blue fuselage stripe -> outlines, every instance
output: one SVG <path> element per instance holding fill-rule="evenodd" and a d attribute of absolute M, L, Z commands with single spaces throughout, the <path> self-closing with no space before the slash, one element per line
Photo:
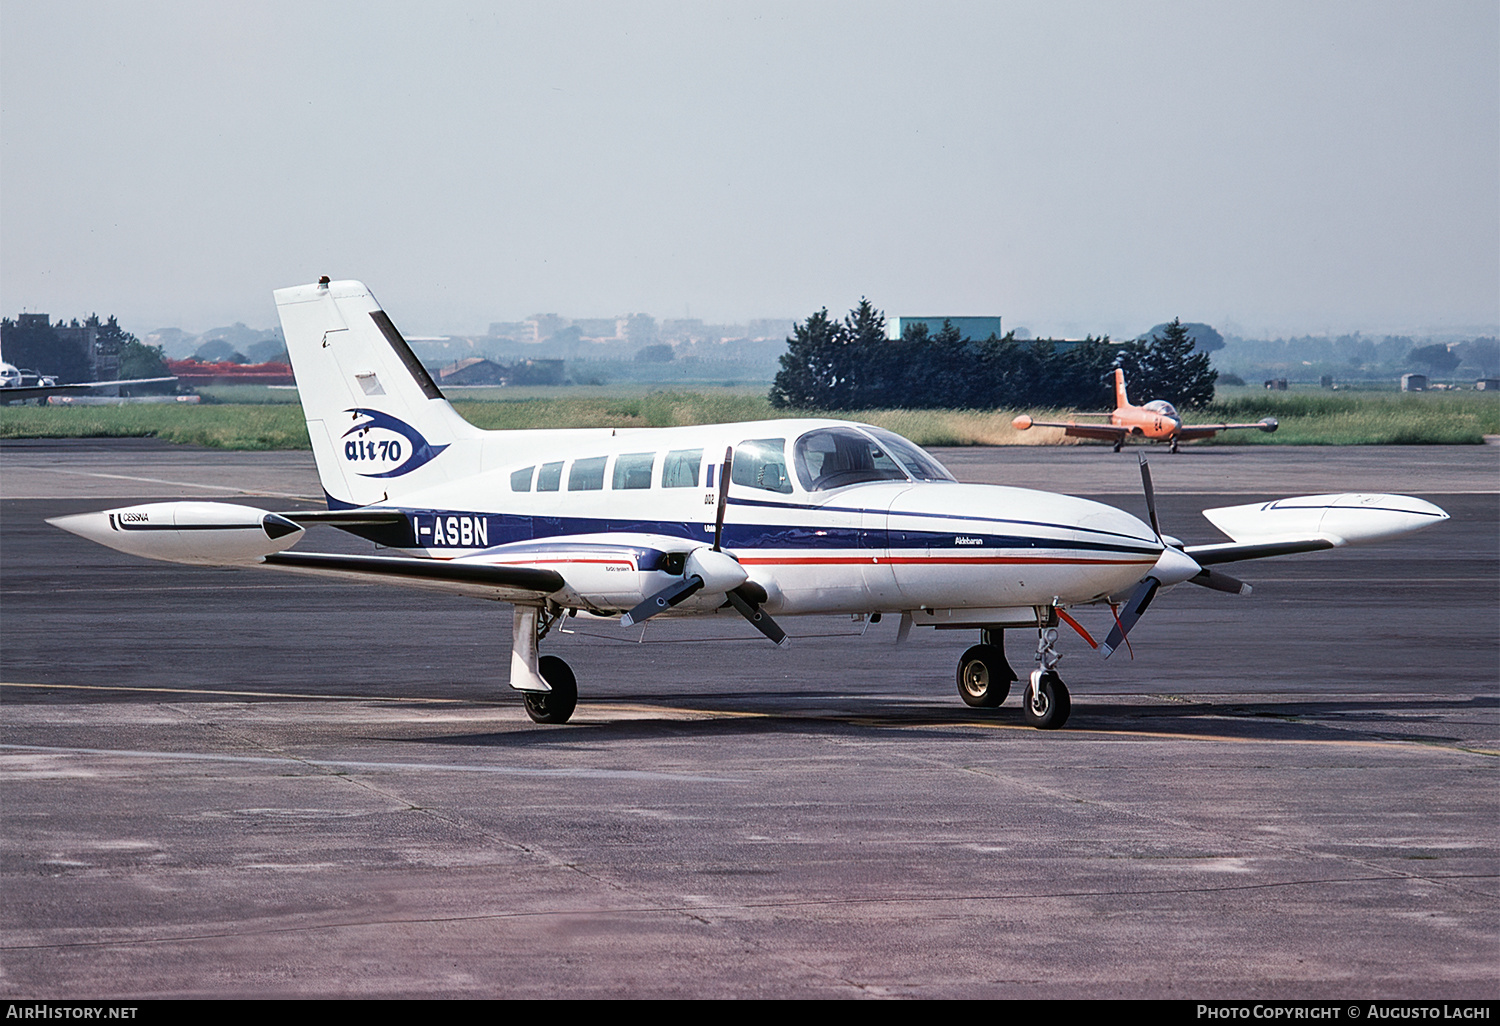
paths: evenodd
<path fill-rule="evenodd" d="M 1088 532 L 1114 537 L 1100 542 L 1016 533 L 996 534 L 978 530 L 917 531 L 903 528 L 729 523 L 724 525 L 724 546 L 736 551 L 761 549 L 858 550 L 956 549 L 961 551 L 1008 550 L 1060 550 L 1087 553 L 1156 555 L 1159 548 L 1142 540 L 1096 531 Z M 630 533 L 682 538 L 697 543 L 711 542 L 711 526 L 698 522 L 664 521 L 621 518 L 587 518 L 425 510 L 408 510 L 412 547 L 487 548 L 515 543 L 559 539 L 580 535 Z M 1020 523 L 979 518 L 948 516 L 962 524 Z M 1066 530 L 1055 525 L 1037 524 L 1042 527 Z"/>

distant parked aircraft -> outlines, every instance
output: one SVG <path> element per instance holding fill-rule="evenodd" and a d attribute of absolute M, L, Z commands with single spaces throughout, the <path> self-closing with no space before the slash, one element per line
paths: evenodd
<path fill-rule="evenodd" d="M 178 380 L 171 376 L 154 378 L 80 383 L 58 384 L 55 378 L 27 370 L 22 370 L 9 363 L 0 362 L 0 403 L 44 398 L 54 395 L 82 392 L 108 387 L 172 382 Z"/>
<path fill-rule="evenodd" d="M 1080 414 L 1084 416 L 1109 417 L 1109 424 L 1081 424 L 1073 421 L 1052 423 L 1037 422 L 1027 415 L 1015 417 L 1012 425 L 1019 430 L 1041 427 L 1062 428 L 1068 436 L 1098 439 L 1114 442 L 1114 452 L 1120 452 L 1127 437 L 1132 435 L 1158 441 L 1169 441 L 1173 453 L 1179 452 L 1179 442 L 1212 437 L 1220 431 L 1236 429 L 1253 428 L 1268 432 L 1276 431 L 1279 423 L 1272 417 L 1253 423 L 1197 425 L 1185 425 L 1173 405 L 1165 400 L 1153 400 L 1141 406 L 1132 405 L 1127 396 L 1124 370 L 1115 369 L 1116 410 L 1108 414 Z"/>

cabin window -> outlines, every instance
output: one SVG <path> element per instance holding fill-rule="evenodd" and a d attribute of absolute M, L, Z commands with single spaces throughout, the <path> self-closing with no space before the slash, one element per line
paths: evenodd
<path fill-rule="evenodd" d="M 568 477 L 568 491 L 602 490 L 607 458 L 602 456 L 575 460 L 570 469 Z"/>
<path fill-rule="evenodd" d="M 560 490 L 560 485 L 563 462 L 556 462 L 542 465 L 537 476 L 537 492 L 544 492 L 549 491 L 554 492 Z"/>
<path fill-rule="evenodd" d="M 513 472 L 510 478 L 512 492 L 526 492 L 530 491 L 533 474 L 536 467 L 532 466 Z"/>
<path fill-rule="evenodd" d="M 671 451 L 665 457 L 662 474 L 662 488 L 694 487 L 698 485 L 703 449 Z"/>
<path fill-rule="evenodd" d="M 640 453 L 638 454 L 622 454 L 616 458 L 611 486 L 617 490 L 650 489 L 655 457 L 655 453 Z"/>
<path fill-rule="evenodd" d="M 795 448 L 795 457 L 798 479 L 807 491 L 825 490 L 858 483 L 888 480 L 908 480 L 905 473 L 883 444 L 852 428 L 836 427 L 809 432 L 798 439 Z"/>
<path fill-rule="evenodd" d="M 734 449 L 732 472 L 732 483 L 784 494 L 791 493 L 792 487 L 786 470 L 785 455 L 785 438 L 746 440 Z"/>
<path fill-rule="evenodd" d="M 884 445 L 887 452 L 894 456 L 912 478 L 919 481 L 956 481 L 940 462 L 910 440 L 881 428 L 865 427 L 866 431 Z"/>

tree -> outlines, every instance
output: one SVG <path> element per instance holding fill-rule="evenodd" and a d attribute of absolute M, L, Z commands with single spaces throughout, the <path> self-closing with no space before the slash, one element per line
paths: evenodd
<path fill-rule="evenodd" d="M 1120 347 L 1116 365 L 1125 371 L 1127 384 L 1136 402 L 1163 398 L 1182 409 L 1201 408 L 1212 401 L 1217 373 L 1211 368 L 1209 354 L 1195 352 L 1194 342 L 1178 318 L 1173 320 L 1162 332 L 1145 341 L 1137 340 Z"/>
<path fill-rule="evenodd" d="M 1432 377 L 1438 377 L 1449 373 L 1459 366 L 1461 358 L 1450 351 L 1447 345 L 1440 343 L 1435 343 L 1431 345 L 1414 348 L 1409 352 L 1406 358 L 1407 363 L 1426 367 Z"/>
<path fill-rule="evenodd" d="M 1464 362 L 1474 367 L 1482 377 L 1492 377 L 1500 366 L 1500 341 L 1493 337 L 1481 337 L 1460 345 L 1455 349 L 1461 349 Z"/>
<path fill-rule="evenodd" d="M 1195 322 L 1189 322 L 1181 325 L 1200 352 L 1210 353 L 1225 348 L 1225 342 L 1222 335 L 1209 324 Z M 1152 336 L 1162 335 L 1172 325 L 1164 323 L 1156 326 L 1137 338 L 1141 341 L 1148 341 Z"/>
<path fill-rule="evenodd" d="M 41 374 L 55 377 L 62 383 L 90 381 L 93 375 L 92 354 L 86 353 L 81 346 L 61 338 L 43 315 L 23 315 L 16 320 L 5 319 L 0 325 L 0 350 L 7 361 L 19 368 L 35 370 Z M 60 320 L 57 327 L 65 327 Z"/>
<path fill-rule="evenodd" d="M 794 327 L 792 336 L 787 339 L 788 349 L 780 358 L 781 369 L 776 376 L 770 394 L 771 403 L 778 408 L 826 408 L 826 396 L 834 385 L 834 346 L 836 336 L 842 331 L 842 325 L 830 319 L 826 307 Z"/>
<path fill-rule="evenodd" d="M 148 346 L 138 341 L 132 336 L 121 345 L 119 353 L 119 378 L 130 379 L 168 376 L 170 372 L 166 365 L 163 349 L 159 346 Z"/>

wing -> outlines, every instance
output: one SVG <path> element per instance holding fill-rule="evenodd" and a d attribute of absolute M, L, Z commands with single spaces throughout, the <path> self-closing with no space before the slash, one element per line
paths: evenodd
<path fill-rule="evenodd" d="M 13 386 L 0 388 L 0 400 L 4 402 L 45 398 L 52 395 L 62 395 L 77 392 L 85 392 L 107 387 L 147 384 L 166 383 L 176 381 L 176 377 L 119 380 L 46 386 Z"/>
<path fill-rule="evenodd" d="M 1037 422 L 1027 415 L 1022 415 L 1013 419 L 1012 424 L 1018 430 L 1026 430 L 1032 427 L 1055 428 L 1064 430 L 1066 435 L 1110 441 L 1116 441 L 1128 434 L 1130 429 L 1126 427 L 1109 424 L 1082 424 L 1075 422 Z M 1080 414 L 1085 417 L 1093 414 Z"/>
<path fill-rule="evenodd" d="M 1185 547 L 1184 552 L 1202 566 L 1298 553 L 1390 539 L 1435 525 L 1449 518 L 1446 513 L 1432 503 L 1410 496 L 1363 493 L 1346 493 L 1293 497 L 1266 502 L 1205 510 L 1202 515 L 1235 541 Z"/>
<path fill-rule="evenodd" d="M 1276 431 L 1279 425 L 1275 418 L 1266 418 L 1261 421 L 1252 423 L 1219 424 L 1209 425 L 1184 425 L 1178 428 L 1176 435 L 1179 440 L 1185 441 L 1212 437 L 1220 431 L 1243 429 L 1258 429 L 1269 433 Z"/>

